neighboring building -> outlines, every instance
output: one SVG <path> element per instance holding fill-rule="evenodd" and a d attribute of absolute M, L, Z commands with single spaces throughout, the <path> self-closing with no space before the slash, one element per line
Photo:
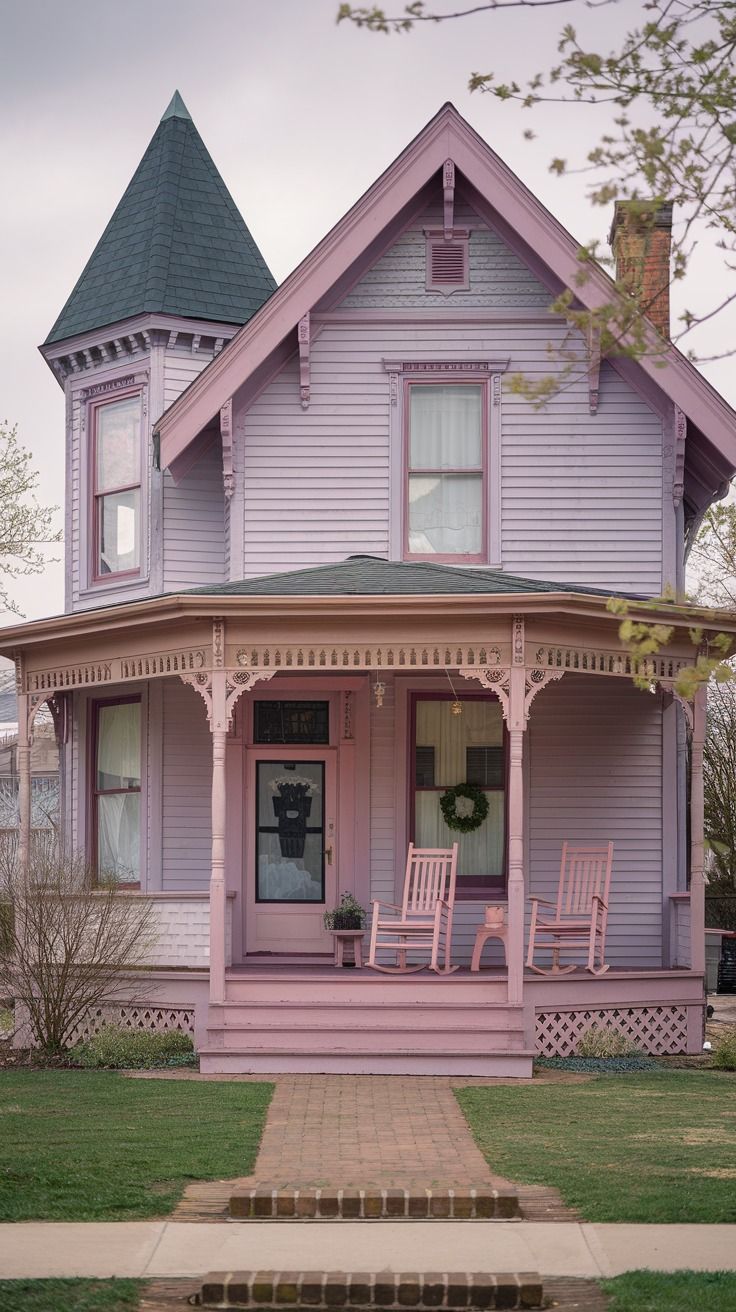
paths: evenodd
<path fill-rule="evenodd" d="M 51 715 L 40 709 L 34 727 L 30 758 L 31 782 L 31 822 L 34 833 L 42 831 L 44 836 L 56 834 L 60 812 L 59 799 L 60 784 L 59 765 L 59 752 L 55 728 Z M 14 668 L 0 670 L 0 841 L 12 836 L 14 841 L 19 825 L 18 788 L 18 718 Z"/>
<path fill-rule="evenodd" d="M 699 1050 L 703 1019 L 702 694 L 691 708 L 677 701 L 672 680 L 692 657 L 686 617 L 654 598 L 683 582 L 686 551 L 705 508 L 723 493 L 736 467 L 736 417 L 694 368 L 652 331 L 652 357 L 608 360 L 579 342 L 583 365 L 542 410 L 503 384 L 517 370 L 539 377 L 559 368 L 546 344 L 569 345 L 569 327 L 547 307 L 566 285 L 587 304 L 611 297 L 613 284 L 596 267 L 579 287 L 577 245 L 450 105 L 445 106 L 278 290 L 177 93 L 42 350 L 67 400 L 66 615 L 5 630 L 0 649 L 16 659 L 22 688 L 21 751 L 36 710 L 49 699 L 63 728 L 67 841 L 157 904 L 161 930 L 151 973 L 134 986 L 150 1000 L 145 1023 L 194 1025 L 204 1069 L 529 1073 L 532 1050 L 567 1054 L 590 1023 L 615 1024 L 653 1051 Z M 453 960 L 466 968 L 447 979 L 330 970 L 323 912 L 344 892 L 393 900 L 401 885 L 408 841 L 441 846 L 453 840 L 438 807 L 445 787 L 470 780 L 486 793 L 488 818 L 461 839 Z M 562 840 L 615 843 L 606 975 L 540 976 L 523 972 L 526 895 L 556 893 Z M 631 596 L 633 613 L 673 624 L 673 641 L 651 664 L 652 691 L 637 690 L 607 602 L 611 591 Z M 508 905 L 509 966 L 468 973 L 475 932 L 490 901 Z M 666 332 L 669 235 L 666 209 L 655 232 L 652 315 Z M 273 803 L 297 779 L 302 796 L 288 834 Z M 693 729 L 692 850 L 685 797 L 686 719 Z M 617 210 L 617 234 L 628 258 L 636 234 Z"/>

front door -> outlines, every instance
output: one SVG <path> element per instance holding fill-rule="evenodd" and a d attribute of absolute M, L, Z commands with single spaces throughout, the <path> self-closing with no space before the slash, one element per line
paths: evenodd
<path fill-rule="evenodd" d="M 337 884 L 335 750 L 328 747 L 255 746 L 250 753 L 247 787 L 247 867 L 246 950 L 250 952 L 308 954 L 330 952 L 331 940 L 323 925 L 324 910 L 335 905 Z"/>

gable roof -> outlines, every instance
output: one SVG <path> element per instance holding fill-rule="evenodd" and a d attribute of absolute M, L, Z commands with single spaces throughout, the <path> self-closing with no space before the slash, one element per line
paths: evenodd
<path fill-rule="evenodd" d="M 614 595 L 602 589 L 570 584 L 529 579 L 490 569 L 457 567 L 424 562 L 396 562 L 369 555 L 353 555 L 338 563 L 267 575 L 219 585 L 208 585 L 189 590 L 186 595 L 247 596 L 268 596 L 429 595 L 481 595 L 567 593 L 601 597 Z"/>
<path fill-rule="evenodd" d="M 591 309 L 609 302 L 616 294 L 612 280 L 597 266 L 587 266 L 588 279 L 579 287 L 579 245 L 451 105 L 446 103 L 415 139 L 281 285 L 278 290 L 158 420 L 156 428 L 161 440 L 162 466 L 169 468 L 229 399 L 287 338 L 302 317 L 329 293 L 376 237 L 408 206 L 450 157 L 461 175 L 516 234 L 536 265 L 541 260 L 560 285 L 573 288 L 581 303 Z M 636 366 L 686 414 L 712 447 L 716 466 L 711 482 L 716 483 L 736 471 L 736 415 L 719 394 L 672 344 L 662 348 L 662 338 L 651 328 L 652 356 L 641 357 Z"/>
<path fill-rule="evenodd" d="M 45 345 L 149 311 L 232 324 L 244 324 L 273 292 L 275 282 L 177 91 L 169 104 L 142 159 L 89 260 L 47 338 Z"/>

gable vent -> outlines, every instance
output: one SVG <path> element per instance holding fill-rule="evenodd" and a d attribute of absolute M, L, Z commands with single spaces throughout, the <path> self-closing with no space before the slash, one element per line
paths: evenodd
<path fill-rule="evenodd" d="M 468 236 L 456 232 L 451 239 L 447 240 L 440 234 L 427 234 L 427 274 L 426 281 L 428 290 L 438 290 L 447 294 L 455 290 L 468 288 Z"/>

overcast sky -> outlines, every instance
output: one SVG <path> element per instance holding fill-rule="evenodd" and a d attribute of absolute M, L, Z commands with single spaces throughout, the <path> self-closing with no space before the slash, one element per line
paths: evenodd
<path fill-rule="evenodd" d="M 548 108 L 532 117 L 515 106 L 465 89 L 470 72 L 492 70 L 518 78 L 550 65 L 561 26 L 571 20 L 604 48 L 645 12 L 641 0 L 623 0 L 612 7 L 587 10 L 579 3 L 540 10 L 512 9 L 439 26 L 426 24 L 409 36 L 387 38 L 335 23 L 336 0 L 131 0 L 0 0 L 0 417 L 15 422 L 41 473 L 41 497 L 56 504 L 63 495 L 64 419 L 63 392 L 37 351 L 115 208 L 175 88 L 179 90 L 216 164 L 278 281 L 282 280 L 445 102 L 449 99 L 578 239 L 605 238 L 610 216 L 588 205 L 582 180 L 551 177 L 548 161 L 592 142 L 597 111 Z M 29 618 L 63 610 L 62 564 L 50 564 L 43 578 L 20 581 L 14 594 Z M 692 267 L 687 303 L 714 301 L 719 279 L 718 258 L 702 256 Z M 729 361 L 703 369 L 733 405 L 736 401 L 733 363 Z M 521 134 L 530 125 L 539 135 L 529 144 Z M 722 338 L 723 326 L 713 330 L 714 350 Z M 437 0 L 437 11 L 459 7 Z"/>

